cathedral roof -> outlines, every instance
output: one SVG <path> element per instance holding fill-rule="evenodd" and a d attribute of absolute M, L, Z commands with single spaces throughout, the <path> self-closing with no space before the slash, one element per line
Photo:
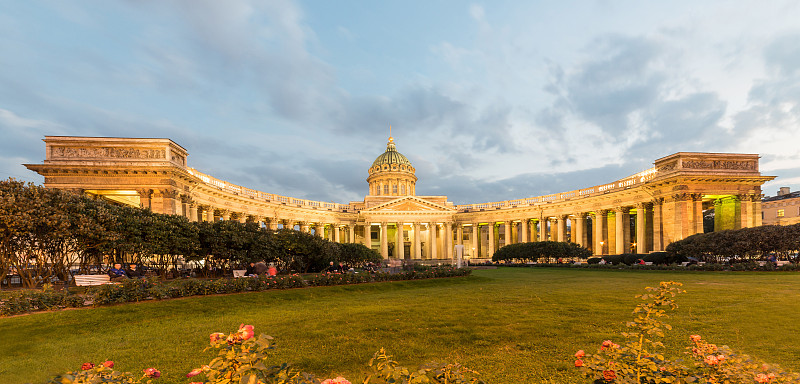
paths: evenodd
<path fill-rule="evenodd" d="M 375 161 L 373 162 L 372 167 L 379 165 L 388 164 L 394 164 L 411 165 L 411 162 L 403 155 L 401 153 L 397 152 L 393 137 L 389 137 L 389 140 L 387 144 L 387 148 L 385 152 L 377 157 Z"/>

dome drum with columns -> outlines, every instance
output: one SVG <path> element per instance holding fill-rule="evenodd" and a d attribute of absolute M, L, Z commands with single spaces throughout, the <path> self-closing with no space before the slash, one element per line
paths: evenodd
<path fill-rule="evenodd" d="M 376 158 L 369 170 L 369 175 L 367 181 L 369 184 L 369 195 L 374 196 L 411 196 L 415 195 L 415 185 L 417 178 L 415 175 L 415 170 L 410 161 L 401 153 L 397 152 L 393 137 L 389 137 L 386 151 Z"/>

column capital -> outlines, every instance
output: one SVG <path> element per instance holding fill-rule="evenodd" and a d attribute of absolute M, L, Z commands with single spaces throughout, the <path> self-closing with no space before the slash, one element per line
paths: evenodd
<path fill-rule="evenodd" d="M 617 213 L 629 213 L 630 209 L 630 207 L 629 207 L 623 206 L 625 207 L 615 207 L 614 210 Z"/>

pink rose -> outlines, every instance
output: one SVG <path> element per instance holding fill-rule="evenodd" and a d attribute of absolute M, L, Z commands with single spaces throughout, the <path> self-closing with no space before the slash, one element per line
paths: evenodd
<path fill-rule="evenodd" d="M 239 329 L 238 331 L 238 335 L 241 340 L 247 340 L 253 337 L 254 335 L 254 327 L 251 325 L 247 325 L 241 324 Z"/>
<path fill-rule="evenodd" d="M 709 355 L 705 357 L 704 362 L 707 364 L 711 365 L 715 365 L 719 363 L 719 361 L 716 356 L 712 355 Z"/>
<path fill-rule="evenodd" d="M 203 370 L 199 368 L 195 368 L 197 369 L 194 369 L 187 374 L 186 375 L 187 378 L 196 376 L 203 372 Z"/>
<path fill-rule="evenodd" d="M 224 339 L 225 335 L 223 333 L 217 332 L 215 333 L 210 334 L 210 341 L 213 343 Z"/>
<path fill-rule="evenodd" d="M 94 366 L 94 364 L 90 362 L 86 362 L 88 363 L 83 363 L 81 367 L 82 370 L 89 370 L 93 368 Z"/>
<path fill-rule="evenodd" d="M 690 335 L 690 340 L 694 342 L 699 342 L 701 340 L 701 336 L 699 335 Z"/>
<path fill-rule="evenodd" d="M 580 359 L 577 360 L 576 359 L 574 363 L 575 367 L 579 367 L 583 366 L 584 362 Z"/>
<path fill-rule="evenodd" d="M 110 361 L 107 361 L 103 362 L 103 366 L 107 367 L 108 368 L 113 368 L 114 366 L 114 362 L 109 360 Z"/>
<path fill-rule="evenodd" d="M 582 350 L 580 350 L 575 353 L 575 357 L 579 359 L 585 356 L 585 352 Z"/>
<path fill-rule="evenodd" d="M 153 378 L 158 378 L 161 376 L 161 372 L 154 368 L 148 368 L 144 370 L 143 370 L 145 376 Z"/>

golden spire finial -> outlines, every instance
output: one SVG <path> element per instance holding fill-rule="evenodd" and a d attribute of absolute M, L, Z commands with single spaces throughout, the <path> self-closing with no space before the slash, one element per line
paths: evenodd
<path fill-rule="evenodd" d="M 389 138 L 389 142 L 393 142 L 392 132 L 391 125 L 389 125 L 389 129 L 390 133 Z"/>

